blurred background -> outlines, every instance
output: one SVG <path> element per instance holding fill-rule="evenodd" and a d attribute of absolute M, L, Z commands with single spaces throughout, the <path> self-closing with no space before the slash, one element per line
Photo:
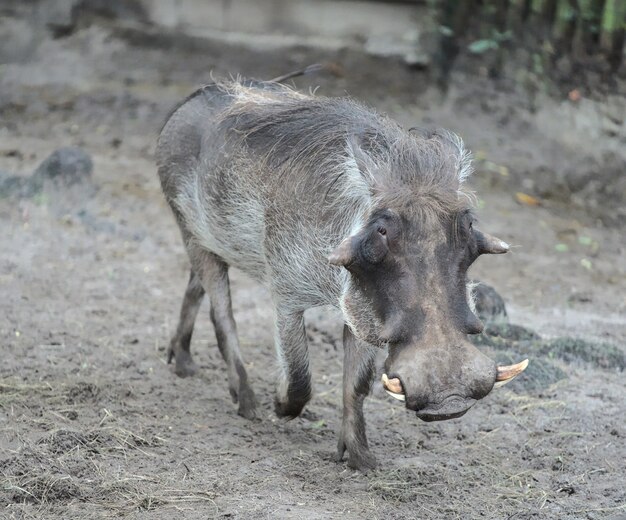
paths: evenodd
<path fill-rule="evenodd" d="M 626 2 L 619 0 L 0 0 L 0 348 L 5 359 L 0 371 L 0 503 L 9 517 L 77 518 L 153 514 L 166 519 L 176 512 L 186 517 L 381 518 L 395 512 L 395 518 L 618 518 L 626 509 L 624 478 L 624 368 L 626 364 Z M 481 293 L 487 331 L 475 340 L 499 360 L 532 358 L 528 374 L 457 421 L 424 425 L 388 402 L 377 386 L 367 408 L 371 443 L 385 468 L 369 476 L 351 474 L 330 461 L 341 409 L 341 322 L 333 311 L 315 309 L 307 315 L 317 395 L 304 417 L 287 424 L 276 422 L 271 410 L 274 367 L 269 294 L 237 272 L 232 275 L 234 307 L 248 370 L 265 412 L 260 423 L 242 423 L 218 374 L 223 369 L 205 308 L 199 320 L 192 347 L 203 374 L 187 381 L 176 378 L 165 363 L 165 350 L 174 328 L 189 266 L 175 224 L 160 192 L 153 158 L 157 134 L 173 106 L 201 85 L 223 78 L 270 79 L 314 63 L 329 64 L 328 70 L 289 81 L 293 87 L 325 96 L 351 96 L 394 118 L 405 127 L 443 127 L 458 133 L 473 152 L 476 172 L 471 180 L 481 226 L 514 246 L 511 255 L 479 260 L 470 275 L 494 287 Z"/>

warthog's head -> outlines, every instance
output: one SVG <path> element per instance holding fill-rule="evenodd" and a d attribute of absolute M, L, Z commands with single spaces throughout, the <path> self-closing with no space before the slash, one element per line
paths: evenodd
<path fill-rule="evenodd" d="M 403 181 L 392 185 L 383 173 L 374 171 L 381 166 L 361 151 L 354 150 L 356 162 L 361 170 L 367 168 L 379 185 L 369 217 L 359 231 L 343 240 L 330 256 L 330 263 L 348 269 L 349 277 L 341 303 L 346 320 L 357 337 L 371 344 L 388 344 L 389 351 L 382 383 L 392 396 L 402 401 L 423 420 L 441 420 L 460 417 L 478 400 L 486 396 L 494 387 L 512 379 L 526 367 L 527 361 L 510 367 L 500 367 L 468 342 L 466 335 L 480 333 L 484 326 L 472 311 L 468 297 L 466 273 L 471 264 L 481 255 L 507 253 L 509 244 L 476 229 L 474 216 L 468 206 L 468 198 L 459 191 L 462 177 L 457 171 L 453 174 L 422 172 L 414 183 Z M 427 161 L 421 156 L 417 162 L 432 168 L 460 168 L 456 148 L 436 135 L 422 142 L 422 146 L 432 150 L 439 158 Z M 453 162 L 445 163 L 449 154 Z"/>

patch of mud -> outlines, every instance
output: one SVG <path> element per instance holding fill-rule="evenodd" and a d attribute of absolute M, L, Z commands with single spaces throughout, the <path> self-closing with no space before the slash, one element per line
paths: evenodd
<path fill-rule="evenodd" d="M 536 332 L 528 328 L 513 324 L 505 323 L 496 324 L 492 323 L 486 327 L 482 334 L 471 338 L 476 344 L 489 346 L 497 350 L 514 350 L 536 356 L 540 358 L 559 359 L 570 364 L 580 362 L 588 363 L 595 367 L 603 369 L 622 371 L 626 368 L 626 353 L 615 345 L 604 342 L 597 342 L 571 337 L 562 337 L 551 339 L 544 339 Z"/>
<path fill-rule="evenodd" d="M 70 208 L 72 204 L 89 198 L 95 194 L 95 188 L 91 182 L 93 167 L 92 159 L 85 151 L 78 147 L 63 147 L 56 150 L 45 159 L 35 170 L 31 176 L 13 176 L 0 172 L 0 197 L 16 196 L 23 197 L 42 197 L 43 191 L 47 193 L 46 198 Z M 76 198 L 76 192 L 80 194 Z"/>
<path fill-rule="evenodd" d="M 488 344 L 495 346 L 500 343 L 506 345 L 507 342 L 532 341 L 538 340 L 541 338 L 538 333 L 526 327 L 509 323 L 491 323 L 486 326 L 482 337 L 478 335 L 477 340 L 479 342 L 483 340 Z"/>

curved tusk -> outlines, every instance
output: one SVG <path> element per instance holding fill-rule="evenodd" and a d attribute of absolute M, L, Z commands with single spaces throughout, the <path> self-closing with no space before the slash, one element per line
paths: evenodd
<path fill-rule="evenodd" d="M 405 401 L 405 396 L 406 395 L 402 394 L 395 393 L 385 389 L 386 392 L 391 396 L 396 399 L 400 401 Z"/>
<path fill-rule="evenodd" d="M 394 398 L 400 401 L 405 401 L 405 396 L 403 392 L 402 386 L 399 379 L 395 378 L 389 379 L 387 375 L 383 374 L 381 379 L 383 387 L 388 394 Z"/>
<path fill-rule="evenodd" d="M 511 381 L 526 369 L 529 363 L 528 359 L 516 364 L 507 366 L 498 366 L 497 368 L 496 383 L 494 384 L 494 388 L 498 388 L 506 384 Z"/>
<path fill-rule="evenodd" d="M 387 374 L 382 374 L 382 383 L 384 388 L 389 391 L 395 393 L 399 394 L 403 394 L 403 389 L 399 378 L 395 378 L 389 379 Z"/>

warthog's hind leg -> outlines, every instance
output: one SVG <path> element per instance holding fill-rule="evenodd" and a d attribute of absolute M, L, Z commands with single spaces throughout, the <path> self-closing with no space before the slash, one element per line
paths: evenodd
<path fill-rule="evenodd" d="M 209 297 L 211 305 L 211 319 L 214 326 L 218 347 L 227 365 L 229 390 L 234 402 L 239 404 L 238 413 L 246 418 L 254 418 L 256 414 L 256 400 L 253 392 L 249 385 L 246 371 L 241 357 L 235 322 L 233 316 L 228 274 L 228 265 L 219 257 L 188 242 L 187 247 L 192 266 L 192 271 L 181 309 L 181 315 L 176 334 L 172 340 L 168 354 L 168 362 L 176 358 L 176 373 L 183 377 L 191 375 L 197 370 L 190 353 L 190 342 L 196 317 L 205 291 Z"/>
<path fill-rule="evenodd" d="M 176 332 L 171 340 L 168 350 L 167 357 L 167 362 L 171 363 L 172 359 L 175 358 L 175 373 L 181 377 L 191 376 L 197 371 L 197 367 L 193 361 L 190 351 L 190 344 L 193 332 L 195 321 L 205 293 L 199 278 L 192 269 L 181 307 L 179 321 Z"/>
<path fill-rule="evenodd" d="M 217 256 L 203 251 L 200 259 L 195 260 L 201 263 L 199 270 L 203 286 L 208 294 L 211 305 L 210 315 L 215 331 L 218 347 L 227 365 L 229 384 L 229 390 L 234 403 L 239 403 L 238 414 L 249 419 L 256 417 L 256 401 L 254 393 L 249 385 L 247 373 L 241 356 L 235 321 L 233 316 L 227 264 Z"/>

